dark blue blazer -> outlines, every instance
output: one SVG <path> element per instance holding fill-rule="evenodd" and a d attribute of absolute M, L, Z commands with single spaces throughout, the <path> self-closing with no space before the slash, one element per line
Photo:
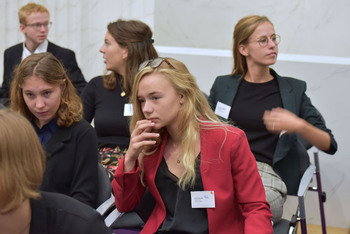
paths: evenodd
<path fill-rule="evenodd" d="M 68 76 L 72 82 L 76 89 L 79 94 L 81 93 L 87 83 L 78 65 L 76 60 L 75 53 L 71 50 L 61 47 L 50 42 L 48 42 L 48 47 L 46 51 L 52 53 L 55 57 L 61 61 L 67 72 Z M 0 90 L 0 97 L 5 98 L 9 98 L 9 94 L 12 77 L 13 77 L 15 68 L 21 61 L 23 50 L 23 42 L 13 46 L 5 50 L 4 55 L 4 68 L 3 81 L 2 86 Z"/>
<path fill-rule="evenodd" d="M 328 132 L 331 138 L 331 144 L 329 150 L 325 153 L 334 154 L 337 150 L 337 144 L 331 131 L 331 130 L 326 127 L 324 119 L 320 113 L 312 104 L 310 99 L 306 94 L 306 82 L 293 78 L 279 76 L 275 71 L 271 69 L 271 73 L 277 80 L 280 90 L 283 107 L 318 128 Z M 296 193 L 300 179 L 304 169 L 308 166 L 309 162 L 307 154 L 300 155 L 300 146 L 297 135 L 293 133 L 294 134 L 283 134 L 279 139 L 274 153 L 272 166 L 275 171 L 281 176 L 282 180 L 287 184 L 288 194 Z M 231 107 L 240 83 L 240 75 L 226 75 L 217 77 L 210 91 L 210 95 L 208 100 L 214 111 L 218 101 Z"/>
<path fill-rule="evenodd" d="M 58 127 L 56 132 L 54 134 L 44 146 L 47 157 L 46 169 L 44 175 L 41 187 L 42 191 L 61 193 L 74 198 L 92 207 L 96 208 L 96 194 L 98 183 L 97 173 L 98 161 L 97 143 L 95 130 L 87 121 L 83 120 L 74 124 L 68 128 Z"/>

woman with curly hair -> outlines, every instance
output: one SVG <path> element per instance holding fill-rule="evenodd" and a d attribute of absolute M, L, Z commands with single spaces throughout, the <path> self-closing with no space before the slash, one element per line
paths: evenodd
<path fill-rule="evenodd" d="M 83 119 L 83 109 L 81 101 L 64 68 L 57 58 L 50 53 L 40 53 L 31 55 L 22 61 L 20 65 L 17 67 L 15 76 L 11 85 L 11 99 L 10 108 L 26 117 L 33 125 L 46 152 L 47 166 L 41 187 L 42 191 L 55 192 L 65 194 L 74 198 L 93 207 L 96 207 L 97 171 L 97 144 L 95 131 L 92 126 Z"/>

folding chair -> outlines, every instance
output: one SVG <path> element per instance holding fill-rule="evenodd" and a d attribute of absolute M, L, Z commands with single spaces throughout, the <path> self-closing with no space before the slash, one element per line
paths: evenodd
<path fill-rule="evenodd" d="M 322 228 L 322 233 L 326 234 L 326 225 L 324 209 L 323 203 L 326 201 L 326 193 L 322 191 L 319 160 L 318 155 L 319 150 L 315 147 L 312 147 L 309 151 L 313 152 L 314 161 L 314 165 L 310 163 L 310 164 L 303 174 L 303 175 L 300 181 L 298 190 L 297 194 L 287 194 L 289 195 L 293 195 L 298 197 L 298 203 L 297 207 L 296 212 L 292 217 L 290 221 L 283 219 L 273 227 L 274 233 L 279 234 L 286 233 L 293 234 L 297 233 L 298 223 L 300 223 L 301 229 L 301 234 L 307 234 L 306 218 L 305 203 L 305 198 L 307 191 L 314 191 L 318 193 L 319 205 L 320 213 Z M 316 186 L 310 188 L 310 184 L 314 177 L 316 180 Z"/>
<path fill-rule="evenodd" d="M 155 204 L 155 201 L 147 188 L 145 193 L 139 204 L 132 211 L 123 213 L 119 212 L 115 207 L 115 199 L 113 195 L 96 209 L 101 215 L 105 217 L 105 225 L 113 229 L 114 233 L 129 233 L 127 234 L 135 233 L 139 233 L 146 222 L 152 211 Z"/>

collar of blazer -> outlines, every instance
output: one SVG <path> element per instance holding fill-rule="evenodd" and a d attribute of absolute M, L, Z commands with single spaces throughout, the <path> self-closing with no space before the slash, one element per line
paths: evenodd
<path fill-rule="evenodd" d="M 70 141 L 70 140 L 72 136 L 72 130 L 76 124 L 77 123 L 73 123 L 71 127 L 68 128 L 58 127 L 56 132 L 52 135 L 51 139 L 48 141 L 44 147 L 45 150 L 47 155 L 47 159 L 50 159 L 53 155 L 64 147 L 65 143 L 65 142 Z"/>

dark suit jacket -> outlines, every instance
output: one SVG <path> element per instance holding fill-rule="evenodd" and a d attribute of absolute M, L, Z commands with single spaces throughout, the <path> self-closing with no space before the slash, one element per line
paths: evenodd
<path fill-rule="evenodd" d="M 41 192 L 41 198 L 37 200 L 31 200 L 32 219 L 30 225 L 30 234 L 103 234 L 111 234 L 112 232 L 110 229 L 106 227 L 102 218 L 94 209 L 76 200 L 61 194 Z"/>
<path fill-rule="evenodd" d="M 81 122 L 75 123 L 69 128 L 58 127 L 57 130 L 44 147 L 47 155 L 47 162 L 46 169 L 41 187 L 42 191 L 61 193 L 74 198 L 92 207 L 96 208 L 96 193 L 98 180 L 97 177 L 98 156 L 96 134 L 94 128 L 83 119 Z"/>
<path fill-rule="evenodd" d="M 326 153 L 333 154 L 337 151 L 337 144 L 331 131 L 331 130 L 326 127 L 324 119 L 317 109 L 313 106 L 309 97 L 305 94 L 306 88 L 306 82 L 292 78 L 279 76 L 276 72 L 271 69 L 271 73 L 277 80 L 280 90 L 283 107 L 288 110 L 307 121 L 311 124 L 329 133 L 331 140 L 331 145 L 329 149 Z M 298 142 L 298 138 L 296 134 L 284 134 L 279 138 L 273 158 L 273 168 L 281 177 L 287 186 L 288 194 L 296 193 L 300 179 L 303 172 L 304 164 L 309 162 L 308 158 L 298 158 L 297 155 L 300 150 Z M 213 109 L 214 111 L 218 101 L 231 107 L 240 83 L 240 75 L 231 76 L 227 75 L 217 77 L 211 89 L 208 101 Z"/>
<path fill-rule="evenodd" d="M 53 54 L 57 58 L 61 61 L 66 70 L 68 75 L 79 94 L 81 93 L 85 86 L 87 82 L 86 82 L 80 69 L 78 66 L 75 56 L 75 53 L 71 50 L 61 47 L 49 42 L 48 45 L 47 51 Z M 23 42 L 13 46 L 5 50 L 4 55 L 4 67 L 3 82 L 2 86 L 0 90 L 0 97 L 5 98 L 9 98 L 9 94 L 11 82 L 15 68 L 21 61 L 23 50 Z"/>

